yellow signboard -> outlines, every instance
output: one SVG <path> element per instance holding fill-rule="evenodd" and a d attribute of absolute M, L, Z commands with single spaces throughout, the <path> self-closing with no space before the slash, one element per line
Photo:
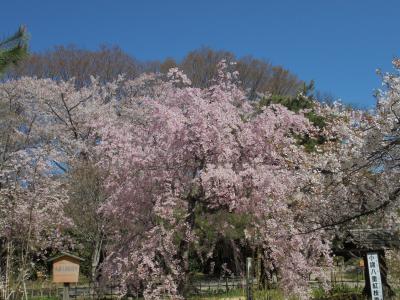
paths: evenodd
<path fill-rule="evenodd" d="M 51 258 L 52 263 L 53 283 L 74 283 L 78 282 L 79 278 L 79 264 L 82 259 L 78 257 L 72 255 L 66 254 L 62 254 L 52 259 Z"/>
<path fill-rule="evenodd" d="M 364 261 L 362 258 L 359 262 L 359 266 L 360 268 L 364 268 Z"/>
<path fill-rule="evenodd" d="M 79 276 L 79 263 L 70 261 L 71 260 L 66 259 L 62 259 L 53 263 L 53 282 L 58 283 L 74 283 L 78 282 Z"/>

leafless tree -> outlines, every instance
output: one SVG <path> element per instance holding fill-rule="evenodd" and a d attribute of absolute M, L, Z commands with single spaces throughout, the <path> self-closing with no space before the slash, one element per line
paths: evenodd
<path fill-rule="evenodd" d="M 193 86 L 204 88 L 211 84 L 217 73 L 217 64 L 224 58 L 228 63 L 237 62 L 237 64 L 230 66 L 233 70 L 239 71 L 239 79 L 244 89 L 248 92 L 250 99 L 255 99 L 259 93 L 276 95 L 293 96 L 298 92 L 303 83 L 297 76 L 280 66 L 274 66 L 267 61 L 247 56 L 238 59 L 232 52 L 219 50 L 203 47 L 190 52 L 179 62 L 171 58 L 167 58 L 163 61 L 156 60 L 140 62 L 117 47 L 102 46 L 96 51 L 85 50 L 73 46 L 58 46 L 46 52 L 33 54 L 18 65 L 8 71 L 6 78 L 17 78 L 23 76 L 35 76 L 39 78 L 51 78 L 57 80 L 68 80 L 75 77 L 77 86 L 82 86 L 90 82 L 90 76 L 97 76 L 102 83 L 111 81 L 121 74 L 125 74 L 126 78 L 134 78 L 144 72 L 156 72 L 167 73 L 170 68 L 178 67 L 184 71 L 192 81 Z"/>
<path fill-rule="evenodd" d="M 103 82 L 111 81 L 121 74 L 125 74 L 129 78 L 133 78 L 142 72 L 139 62 L 124 52 L 118 47 L 101 46 L 97 51 L 84 50 L 72 45 L 70 46 L 58 46 L 51 50 L 41 53 L 36 53 L 31 55 L 17 66 L 11 69 L 7 74 L 7 78 L 14 78 L 24 76 L 35 76 L 39 78 L 51 78 L 57 80 L 68 80 L 74 77 L 78 86 L 86 85 L 90 80 L 90 76 L 96 76 Z"/>
<path fill-rule="evenodd" d="M 297 76 L 280 66 L 274 66 L 270 63 L 264 60 L 256 59 L 251 56 L 246 56 L 239 59 L 232 53 L 227 51 L 218 51 L 208 48 L 200 48 L 189 53 L 181 62 L 180 67 L 191 79 L 194 86 L 202 87 L 206 87 L 216 75 L 217 70 L 216 66 L 218 62 L 224 59 L 229 63 L 234 62 L 238 62 L 233 68 L 239 72 L 239 79 L 244 89 L 248 91 L 250 99 L 254 99 L 258 93 L 267 93 L 275 95 L 295 95 L 304 84 Z"/>

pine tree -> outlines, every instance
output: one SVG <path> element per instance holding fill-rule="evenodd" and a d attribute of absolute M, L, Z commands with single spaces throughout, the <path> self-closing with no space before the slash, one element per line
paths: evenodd
<path fill-rule="evenodd" d="M 4 73 L 4 72 L 10 65 L 14 65 L 18 63 L 22 59 L 27 56 L 28 52 L 28 47 L 27 43 L 28 39 L 28 35 L 25 27 L 21 25 L 16 33 L 2 41 L 0 41 L 0 75 Z"/>

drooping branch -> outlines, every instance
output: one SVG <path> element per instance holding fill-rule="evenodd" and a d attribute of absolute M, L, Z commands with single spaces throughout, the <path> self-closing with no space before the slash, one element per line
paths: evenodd
<path fill-rule="evenodd" d="M 400 194 L 400 187 L 391 193 L 387 200 L 378 205 L 374 207 L 344 218 L 337 221 L 321 225 L 309 230 L 303 231 L 298 233 L 298 235 L 305 235 L 310 234 L 317 231 L 330 229 L 334 229 L 334 227 L 347 224 L 355 220 L 357 220 L 363 217 L 368 216 L 383 210 L 395 202 Z"/>

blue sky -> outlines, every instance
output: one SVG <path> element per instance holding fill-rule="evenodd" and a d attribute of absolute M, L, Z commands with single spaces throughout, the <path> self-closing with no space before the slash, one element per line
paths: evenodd
<path fill-rule="evenodd" d="M 117 45 L 130 54 L 141 60 L 162 59 L 166 57 L 182 58 L 188 51 L 203 46 L 232 51 L 239 56 L 250 54 L 284 66 L 305 80 L 315 79 L 319 90 L 332 93 L 346 102 L 369 108 L 374 105 L 373 91 L 382 85 L 375 71 L 378 67 L 385 71 L 392 71 L 391 62 L 392 58 L 400 55 L 400 39 L 398 17 L 400 1 L 396 0 L 289 0 L 269 1 L 203 0 L 199 1 L 183 0 L 135 1 L 53 0 L 36 0 L 14 1 L 1 0 L 0 33 L 4 35 L 13 33 L 20 24 L 26 24 L 31 35 L 31 51 L 42 51 L 61 44 L 73 44 L 88 49 L 95 49 L 101 44 Z"/>

